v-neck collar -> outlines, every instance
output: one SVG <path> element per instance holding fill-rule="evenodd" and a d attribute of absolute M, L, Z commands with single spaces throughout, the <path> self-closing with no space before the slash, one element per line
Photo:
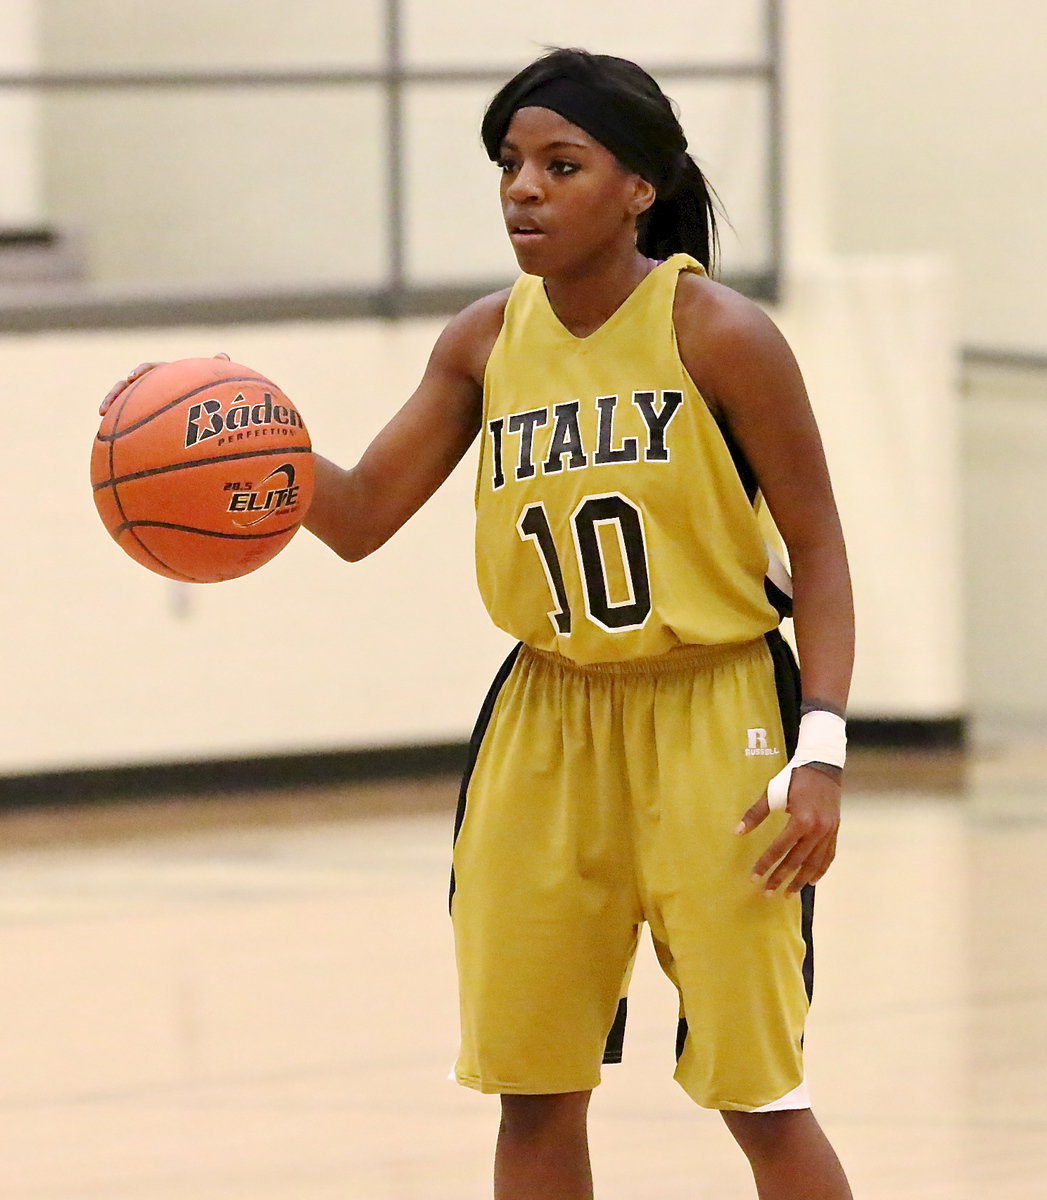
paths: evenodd
<path fill-rule="evenodd" d="M 564 325 L 553 309 L 544 285 L 544 280 L 539 280 L 539 303 L 546 314 L 548 321 L 552 323 L 562 336 L 571 343 L 580 346 L 588 344 L 622 319 L 639 294 L 654 284 L 649 283 L 672 259 L 667 259 L 659 262 L 643 277 L 610 316 L 595 329 L 583 336 L 576 335 Z"/>

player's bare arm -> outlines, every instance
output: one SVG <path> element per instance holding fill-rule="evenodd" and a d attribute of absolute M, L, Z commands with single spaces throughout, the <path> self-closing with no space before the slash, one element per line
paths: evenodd
<path fill-rule="evenodd" d="M 683 277 L 675 313 L 682 359 L 716 416 L 726 423 L 750 464 L 787 547 L 793 575 L 795 631 L 806 696 L 845 712 L 853 662 L 853 608 L 844 541 L 822 446 L 800 371 L 788 344 L 770 319 L 752 302 L 707 279 Z M 815 767 L 801 767 L 793 773 L 789 794 L 790 824 L 754 867 L 770 891 L 786 883 L 791 892 L 822 877 L 834 858 L 839 820 L 840 782 Z M 745 830 L 756 827 L 769 812 L 764 796 L 744 815 Z"/>
<path fill-rule="evenodd" d="M 464 310 L 449 323 L 434 346 L 424 375 L 414 394 L 373 440 L 355 467 L 346 470 L 318 456 L 315 498 L 303 525 L 346 560 L 357 561 L 380 547 L 432 496 L 465 454 L 480 429 L 484 368 L 501 326 L 507 293 L 487 297 Z"/>

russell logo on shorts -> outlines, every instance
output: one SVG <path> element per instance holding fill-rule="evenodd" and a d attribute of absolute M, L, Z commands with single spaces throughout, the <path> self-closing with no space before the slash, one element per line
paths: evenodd
<path fill-rule="evenodd" d="M 747 733 L 747 744 L 745 752 L 747 757 L 758 756 L 772 756 L 780 754 L 780 750 L 776 747 L 770 747 L 767 730 L 763 728 L 748 728 Z"/>

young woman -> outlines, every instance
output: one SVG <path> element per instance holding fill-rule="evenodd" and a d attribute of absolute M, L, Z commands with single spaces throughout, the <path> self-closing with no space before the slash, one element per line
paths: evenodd
<path fill-rule="evenodd" d="M 535 61 L 497 93 L 483 121 L 484 146 L 501 171 L 501 208 L 523 275 L 511 290 L 482 299 L 453 319 L 440 336 L 418 389 L 350 471 L 321 459 L 308 528 L 348 561 L 379 548 L 433 493 L 480 434 L 476 537 L 479 584 L 493 620 L 520 640 L 495 681 L 475 730 L 457 821 L 451 899 L 461 991 L 462 1045 L 456 1076 L 465 1085 L 502 1096 L 494 1179 L 497 1200 L 577 1200 L 592 1196 L 585 1113 L 602 1064 L 620 1055 L 627 979 L 642 924 L 649 924 L 660 961 L 680 993 L 677 1080 L 699 1104 L 719 1110 L 750 1160 L 761 1200 L 840 1200 L 851 1195 L 843 1171 L 809 1109 L 800 1051 L 810 987 L 812 888 L 833 861 L 839 820 L 844 714 L 852 662 L 853 620 L 844 545 L 817 430 L 791 350 L 757 306 L 708 277 L 716 231 L 708 191 L 668 100 L 647 73 L 624 59 L 559 49 Z M 791 654 L 776 629 L 787 597 L 766 579 L 769 561 L 756 513 L 763 496 L 790 552 L 803 699 Z"/>

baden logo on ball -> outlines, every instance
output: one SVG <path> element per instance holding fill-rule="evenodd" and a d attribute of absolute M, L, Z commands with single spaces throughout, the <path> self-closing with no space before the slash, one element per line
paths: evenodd
<path fill-rule="evenodd" d="M 198 442 L 227 433 L 216 443 L 220 445 L 243 435 L 234 432 L 248 430 L 256 436 L 290 433 L 294 429 L 303 427 L 301 417 L 290 404 L 274 404 L 272 394 L 266 391 L 264 402 L 252 405 L 246 402 L 244 394 L 239 392 L 227 412 L 223 414 L 221 401 L 213 398 L 190 405 L 186 425 L 185 447 L 189 448 Z M 205 416 L 208 420 L 205 426 L 200 423 Z"/>

